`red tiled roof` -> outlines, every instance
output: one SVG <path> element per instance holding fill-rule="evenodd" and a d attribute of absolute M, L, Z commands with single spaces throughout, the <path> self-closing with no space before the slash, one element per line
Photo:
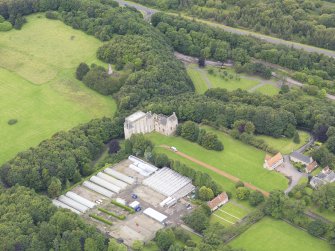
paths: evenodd
<path fill-rule="evenodd" d="M 226 192 L 223 192 L 220 194 L 212 200 L 207 203 L 211 210 L 212 209 L 216 207 L 221 204 L 221 203 L 227 199 L 228 199 L 228 194 L 227 196 Z"/>
<path fill-rule="evenodd" d="M 277 154 L 270 158 L 268 158 L 266 157 L 267 164 L 270 168 L 271 167 L 279 161 L 283 159 L 283 157 L 281 153 L 279 151 Z"/>
<path fill-rule="evenodd" d="M 313 162 L 307 165 L 306 167 L 306 171 L 308 172 L 312 172 L 318 165 L 316 161 L 313 161 Z"/>

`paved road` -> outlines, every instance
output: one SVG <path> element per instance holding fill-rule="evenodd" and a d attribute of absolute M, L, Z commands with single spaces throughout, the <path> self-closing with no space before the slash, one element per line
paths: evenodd
<path fill-rule="evenodd" d="M 319 54 L 323 54 L 335 58 L 335 51 L 333 51 L 312 46 L 293 42 L 273 37 L 253 32 L 247 30 L 230 27 L 225 25 L 200 19 L 194 19 L 198 21 L 214 27 L 220 28 L 228 32 L 241 35 L 247 35 L 255 37 L 267 42 L 275 44 L 280 44 L 284 45 L 298 49 L 302 49 L 308 52 L 314 52 Z M 149 17 L 156 12 L 160 11 L 152 8 L 151 8 L 135 3 L 127 1 L 121 0 L 116 0 L 121 6 L 125 6 L 125 5 L 129 6 L 134 7 L 143 13 L 148 17 Z M 186 18 L 192 19 L 194 17 L 182 16 Z"/>

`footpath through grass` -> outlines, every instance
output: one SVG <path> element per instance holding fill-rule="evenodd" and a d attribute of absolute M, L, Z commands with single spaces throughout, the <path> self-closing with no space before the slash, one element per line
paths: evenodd
<path fill-rule="evenodd" d="M 280 220 L 275 220 L 267 217 L 252 226 L 245 232 L 228 244 L 234 248 L 242 248 L 249 251 L 329 251 L 334 250 L 331 245 L 327 243 L 327 242 L 312 236 L 306 232 L 296 228 L 285 222 Z"/>
<path fill-rule="evenodd" d="M 241 180 L 249 183 L 266 191 L 277 189 L 283 190 L 287 188 L 288 181 L 285 177 L 278 173 L 269 171 L 263 168 L 263 165 L 265 154 L 264 152 L 234 139 L 225 133 L 218 131 L 206 126 L 203 127 L 203 128 L 216 134 L 223 143 L 225 148 L 223 151 L 219 152 L 207 150 L 195 143 L 190 142 L 180 137 L 169 137 L 156 133 L 151 134 L 147 136 L 156 144 L 156 150 L 158 146 L 164 144 L 170 146 L 174 146 L 179 150 L 184 153 L 235 176 Z M 217 174 L 196 165 L 192 165 L 192 167 L 208 172 L 216 181 L 218 174 Z M 158 151 L 163 152 L 171 156 L 170 154 L 177 155 L 166 149 L 159 149 Z M 232 183 L 222 179 L 223 186 L 226 185 L 231 187 Z"/>
<path fill-rule="evenodd" d="M 1 141 L 0 146 L 0 164 L 12 158 L 16 153 L 37 145 L 41 141 L 50 137 L 55 133 L 62 130 L 67 130 L 81 123 L 85 123 L 94 118 L 113 115 L 116 109 L 115 101 L 110 97 L 103 96 L 91 90 L 75 79 L 75 70 L 80 62 L 92 63 L 98 61 L 95 56 L 97 49 L 103 44 L 98 40 L 80 31 L 71 28 L 59 21 L 47 20 L 42 13 L 33 15 L 28 17 L 28 23 L 23 26 L 22 30 L 15 30 L 1 33 L 0 40 L 0 134 Z M 11 119 L 17 119 L 18 123 L 10 126 L 6 123 Z"/>

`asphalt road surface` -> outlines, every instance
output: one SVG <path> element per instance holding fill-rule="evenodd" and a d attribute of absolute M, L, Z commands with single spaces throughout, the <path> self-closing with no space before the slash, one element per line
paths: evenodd
<path fill-rule="evenodd" d="M 267 42 L 275 44 L 280 44 L 297 49 L 302 49 L 308 52 L 313 52 L 326 55 L 330 57 L 335 57 L 335 51 L 333 51 L 308 45 L 293 42 L 257 33 L 241 29 L 231 27 L 220 24 L 199 19 L 195 19 L 198 21 L 214 27 L 221 28 L 226 31 L 236 34 L 243 35 L 249 35 L 260 39 Z M 155 9 L 154 9 L 135 3 L 127 1 L 121 0 L 115 0 L 122 6 L 129 6 L 134 7 L 148 17 L 149 17 L 156 12 L 160 11 Z"/>

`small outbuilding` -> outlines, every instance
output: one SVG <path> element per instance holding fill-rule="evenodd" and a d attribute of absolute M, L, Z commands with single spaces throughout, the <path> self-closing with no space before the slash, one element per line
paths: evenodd
<path fill-rule="evenodd" d="M 213 212 L 223 205 L 227 203 L 229 200 L 228 196 L 226 192 L 223 192 L 217 196 L 212 200 L 207 203 L 207 204 L 211 210 Z"/>

